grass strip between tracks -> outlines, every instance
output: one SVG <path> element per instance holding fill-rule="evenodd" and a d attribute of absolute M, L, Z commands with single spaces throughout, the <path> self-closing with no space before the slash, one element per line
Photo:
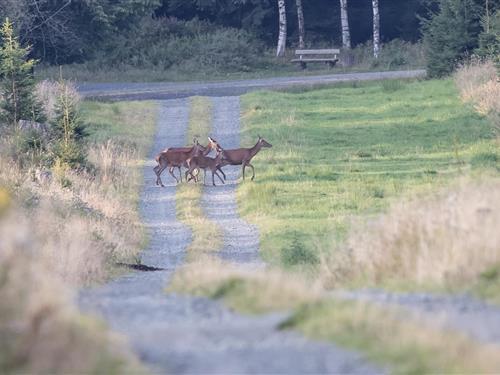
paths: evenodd
<path fill-rule="evenodd" d="M 222 244 L 222 232 L 220 226 L 206 217 L 202 209 L 200 200 L 202 195 L 203 187 L 201 184 L 190 183 L 179 184 L 176 194 L 176 210 L 178 220 L 191 228 L 192 234 L 192 241 L 187 250 L 188 257 L 188 261 L 194 261 L 204 254 L 213 252 L 221 248 Z M 201 144 L 207 143 L 207 138 L 211 129 L 212 111 L 212 106 L 210 98 L 206 97 L 192 97 L 190 100 L 190 108 L 189 125 L 186 143 L 190 144 L 196 136 Z M 200 170 L 199 174 L 201 178 L 202 172 Z"/>

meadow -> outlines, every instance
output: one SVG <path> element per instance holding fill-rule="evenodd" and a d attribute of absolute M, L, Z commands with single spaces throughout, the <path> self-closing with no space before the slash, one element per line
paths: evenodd
<path fill-rule="evenodd" d="M 280 267 L 316 270 L 319 263 L 345 241 L 352 226 L 360 219 L 373 218 L 398 200 L 415 195 L 424 197 L 455 182 L 461 176 L 473 176 L 485 173 L 497 176 L 499 169 L 498 145 L 488 120 L 460 102 L 452 80 L 434 80 L 430 81 L 388 81 L 372 83 L 353 83 L 311 91 L 250 93 L 242 98 L 243 144 L 252 145 L 259 133 L 276 146 L 256 156 L 255 165 L 257 176 L 255 182 L 241 184 L 238 193 L 241 214 L 259 226 L 261 234 L 261 252 L 265 260 Z"/>

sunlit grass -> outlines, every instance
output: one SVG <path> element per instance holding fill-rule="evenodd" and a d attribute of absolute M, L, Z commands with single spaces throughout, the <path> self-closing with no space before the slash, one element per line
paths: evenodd
<path fill-rule="evenodd" d="M 280 92 L 258 92 L 243 96 L 243 144 L 252 144 L 258 133 L 272 143 L 273 148 L 259 154 L 255 159 L 256 179 L 254 183 L 246 182 L 239 187 L 238 198 L 242 215 L 258 225 L 261 233 L 261 248 L 264 258 L 274 264 L 281 264 L 283 249 L 289 246 L 294 233 L 301 234 L 305 246 L 316 252 L 329 251 L 332 243 L 342 240 L 346 234 L 353 216 L 379 213 L 396 199 L 417 192 L 433 191 L 447 184 L 457 176 L 485 169 L 498 170 L 498 163 L 492 163 L 498 153 L 490 126 L 486 120 L 461 104 L 451 81 L 403 81 L 397 86 L 389 88 L 382 83 L 354 83 L 314 91 Z M 492 157 L 479 158 L 479 154 Z"/>

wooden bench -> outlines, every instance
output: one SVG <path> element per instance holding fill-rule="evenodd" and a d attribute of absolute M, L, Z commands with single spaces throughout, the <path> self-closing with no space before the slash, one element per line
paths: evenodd
<path fill-rule="evenodd" d="M 295 63 L 299 63 L 302 69 L 306 69 L 308 62 L 323 62 L 328 64 L 330 68 L 334 67 L 338 60 L 338 56 L 340 53 L 340 49 L 299 49 L 295 51 L 295 55 L 299 57 L 292 59 L 291 62 Z"/>

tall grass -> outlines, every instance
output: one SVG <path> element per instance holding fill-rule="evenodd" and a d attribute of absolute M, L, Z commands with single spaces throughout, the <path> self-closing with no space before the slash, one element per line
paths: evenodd
<path fill-rule="evenodd" d="M 325 266 L 324 281 L 330 286 L 340 281 L 357 279 L 371 285 L 395 282 L 399 284 L 410 283 L 421 286 L 432 285 L 448 288 L 467 288 L 478 281 L 484 272 L 500 265 L 500 235 L 497 229 L 500 224 L 500 180 L 494 179 L 480 183 L 462 182 L 456 187 L 418 199 L 395 203 L 386 213 L 375 219 L 355 225 L 349 235 L 344 249 L 334 252 L 331 259 Z"/>
<path fill-rule="evenodd" d="M 454 80 L 456 85 L 459 90 L 461 98 L 464 102 L 472 104 L 477 112 L 488 117 L 492 121 L 497 135 L 500 135 L 500 83 L 497 71 L 494 63 L 490 60 L 471 59 L 469 62 L 460 66 L 454 74 Z"/>
<path fill-rule="evenodd" d="M 45 150 L 39 150 L 40 159 L 23 156 L 23 163 L 13 152 L 18 149 L 15 138 L 7 135 L 0 139 L 0 271 L 0 372 L 67 373 L 71 372 L 94 373 L 112 373 L 135 372 L 141 370 L 119 339 L 113 337 L 102 324 L 80 314 L 74 305 L 72 296 L 76 288 L 106 280 L 121 271 L 114 264 L 118 262 L 134 263 L 145 239 L 140 223 L 137 204 L 139 187 L 142 183 L 141 166 L 154 130 L 154 107 L 152 103 L 130 104 L 102 104 L 84 103 L 83 119 L 90 133 L 90 142 L 86 145 L 89 162 L 86 168 L 72 170 L 58 162 L 50 169 L 43 163 L 41 171 L 39 161 L 43 159 Z M 55 85 L 46 83 L 39 87 L 49 119 L 54 104 L 50 100 Z M 131 140 L 129 135 L 136 132 L 142 133 Z M 101 109 L 111 109 L 112 115 Z"/>

